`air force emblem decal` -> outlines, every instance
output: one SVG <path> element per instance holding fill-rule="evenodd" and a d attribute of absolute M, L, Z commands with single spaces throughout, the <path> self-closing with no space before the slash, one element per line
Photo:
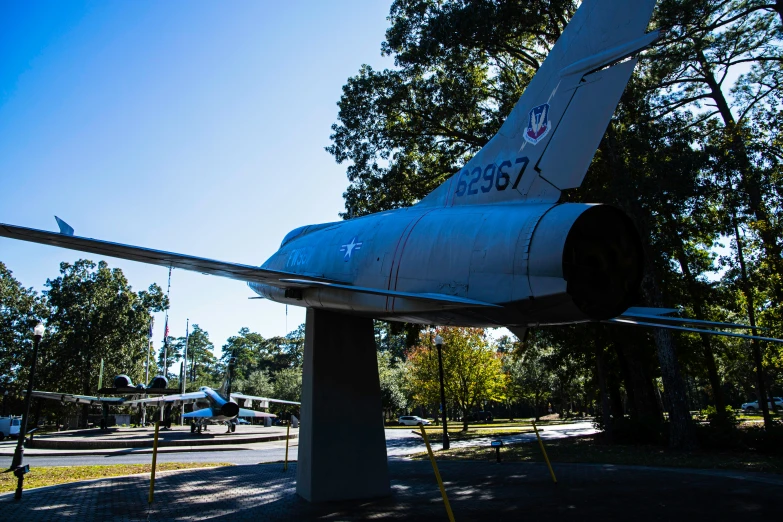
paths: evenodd
<path fill-rule="evenodd" d="M 361 249 L 363 242 L 357 242 L 357 238 L 356 236 L 351 239 L 350 243 L 341 246 L 340 252 L 344 252 L 344 261 L 347 262 L 351 259 L 353 253 L 357 250 Z"/>
<path fill-rule="evenodd" d="M 548 103 L 545 103 L 530 110 L 529 115 L 529 122 L 524 135 L 525 140 L 534 145 L 535 145 L 545 137 L 549 131 L 550 125 L 548 114 L 550 107 Z"/>

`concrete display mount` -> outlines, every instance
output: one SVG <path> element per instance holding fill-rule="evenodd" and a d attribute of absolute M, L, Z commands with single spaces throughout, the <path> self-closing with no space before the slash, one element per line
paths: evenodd
<path fill-rule="evenodd" d="M 297 494 L 311 502 L 372 498 L 390 495 L 390 489 L 377 360 L 372 319 L 356 317 L 324 310 L 307 308 L 303 376 L 302 399 L 297 471 Z"/>

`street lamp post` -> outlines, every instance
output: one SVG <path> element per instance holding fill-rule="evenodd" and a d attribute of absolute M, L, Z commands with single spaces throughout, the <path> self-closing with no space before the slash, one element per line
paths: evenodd
<path fill-rule="evenodd" d="M 45 329 L 42 323 L 38 323 L 34 329 L 34 344 L 28 387 L 25 399 L 25 407 L 17 443 L 11 466 L 9 470 L 14 472 L 18 479 L 17 486 L 15 493 L 15 500 L 20 500 L 22 495 L 24 475 L 29 471 L 29 466 L 23 465 L 24 450 L 23 446 L 27 432 L 27 425 L 29 417 L 30 407 L 34 382 L 39 344 L 44 334 Z"/>
<path fill-rule="evenodd" d="M 443 340 L 441 336 L 437 335 L 435 338 L 435 343 L 437 348 L 438 354 L 439 378 L 440 387 L 441 409 L 443 424 L 443 442 L 442 449 L 446 450 L 450 448 L 450 446 L 447 428 L 447 419 L 445 395 L 444 382 L 444 375 L 442 359 L 442 350 Z"/>

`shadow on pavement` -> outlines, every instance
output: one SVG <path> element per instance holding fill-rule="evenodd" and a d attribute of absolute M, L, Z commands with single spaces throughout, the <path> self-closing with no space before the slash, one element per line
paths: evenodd
<path fill-rule="evenodd" d="M 440 466 L 456 520 L 528 520 L 532 518 L 635 521 L 691 518 L 695 520 L 772 520 L 779 519 L 783 477 L 776 475 L 683 470 L 669 470 L 621 466 L 564 464 L 555 466 L 559 483 L 554 486 L 544 465 L 536 463 L 440 462 Z M 291 463 L 286 473 L 278 463 L 159 474 L 156 482 L 155 502 L 149 513 L 149 520 L 289 520 L 335 519 L 340 520 L 390 519 L 411 520 L 426 519 L 445 520 L 445 511 L 429 462 L 391 461 L 389 465 L 393 495 L 380 499 L 310 504 L 299 498 L 295 491 L 296 464 Z M 135 476 L 76 484 L 27 492 L 21 502 L 15 502 L 11 495 L 0 496 L 0 512 L 5 520 L 56 520 L 67 517 L 77 520 L 147 520 L 148 477 Z"/>

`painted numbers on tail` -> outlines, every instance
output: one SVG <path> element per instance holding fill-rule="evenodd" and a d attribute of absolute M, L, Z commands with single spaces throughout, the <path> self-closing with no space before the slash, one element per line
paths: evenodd
<path fill-rule="evenodd" d="M 487 193 L 494 189 L 497 191 L 502 191 L 506 190 L 511 182 L 511 176 L 508 170 L 514 165 L 521 165 L 513 183 L 511 188 L 516 189 L 522 177 L 529 162 L 528 157 L 521 157 L 516 159 L 513 165 L 510 160 L 502 161 L 498 167 L 493 163 L 483 167 L 476 167 L 469 172 L 467 168 L 460 172 L 457 187 L 455 194 L 458 197 L 474 195 L 480 192 Z"/>

